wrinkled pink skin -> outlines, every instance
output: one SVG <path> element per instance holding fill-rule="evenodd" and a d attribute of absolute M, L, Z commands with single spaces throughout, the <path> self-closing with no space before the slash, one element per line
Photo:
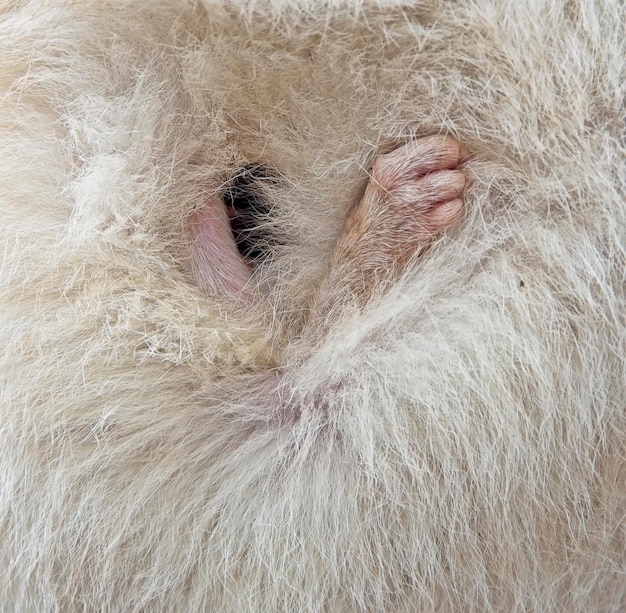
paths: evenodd
<path fill-rule="evenodd" d="M 343 302 L 364 306 L 370 297 L 383 290 L 403 272 L 414 254 L 426 248 L 434 236 L 451 226 L 461 215 L 466 177 L 458 168 L 469 155 L 468 151 L 454 139 L 443 136 L 431 136 L 409 142 L 375 159 L 363 197 L 350 213 L 333 251 L 328 268 L 309 307 L 309 317 L 299 341 L 314 343 L 324 335 L 325 329 Z M 228 220 L 234 215 L 216 195 L 194 213 L 190 225 L 191 271 L 196 282 L 203 291 L 228 297 L 239 303 L 248 304 L 261 298 L 253 293 L 251 281 L 251 270 L 238 251 Z M 268 374 L 265 388 L 273 404 L 280 404 L 280 376 Z"/>

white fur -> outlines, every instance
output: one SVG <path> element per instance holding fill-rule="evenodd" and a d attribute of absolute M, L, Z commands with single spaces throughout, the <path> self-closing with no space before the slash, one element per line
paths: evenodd
<path fill-rule="evenodd" d="M 626 607 L 626 433 L 624 269 L 625 265 L 624 14 L 619 0 L 551 0 L 391 3 L 189 2 L 170 0 L 6 0 L 0 4 L 0 234 L 2 243 L 0 305 L 0 609 L 7 612 L 136 611 L 295 612 L 618 611 Z M 348 314 L 313 346 L 294 337 L 307 300 L 320 277 L 349 208 L 359 197 L 375 154 L 414 135 L 452 133 L 475 154 L 463 221 L 435 244 L 391 291 L 360 314 Z M 261 162 L 281 175 L 269 194 L 283 242 L 256 277 L 271 288 L 268 305 L 240 309 L 193 286 L 188 265 L 186 224 L 194 209 L 244 165 Z M 283 374 L 281 403 L 267 402 L 266 374 L 277 366 Z"/>

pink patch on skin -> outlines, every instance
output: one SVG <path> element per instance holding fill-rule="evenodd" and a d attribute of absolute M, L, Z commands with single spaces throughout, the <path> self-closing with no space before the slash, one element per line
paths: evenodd
<path fill-rule="evenodd" d="M 233 236 L 226 207 L 219 197 L 213 196 L 192 215 L 189 226 L 191 237 L 190 246 L 191 270 L 195 281 L 202 291 L 233 296 L 245 302 L 252 300 L 252 291 L 249 286 L 251 271 L 239 252 Z"/>

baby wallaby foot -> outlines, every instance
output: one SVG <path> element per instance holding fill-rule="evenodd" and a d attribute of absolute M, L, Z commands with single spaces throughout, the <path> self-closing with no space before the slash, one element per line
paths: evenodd
<path fill-rule="evenodd" d="M 433 237 L 453 224 L 461 215 L 466 177 L 458 167 L 470 153 L 454 139 L 443 136 L 431 136 L 409 142 L 388 153 L 381 155 L 375 160 L 367 187 L 361 200 L 349 216 L 332 255 L 328 274 L 320 289 L 320 293 L 328 293 L 331 301 L 335 303 L 342 293 L 349 292 L 365 302 L 381 283 L 391 281 L 402 273 L 412 256 L 427 245 Z"/>

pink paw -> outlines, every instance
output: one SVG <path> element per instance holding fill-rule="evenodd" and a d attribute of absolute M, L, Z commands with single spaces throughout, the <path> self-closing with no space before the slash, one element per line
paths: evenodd
<path fill-rule="evenodd" d="M 443 136 L 431 136 L 410 142 L 378 157 L 373 166 L 370 180 L 362 199 L 349 216 L 333 255 L 331 269 L 336 267 L 345 284 L 361 294 L 371 293 L 377 283 L 390 279 L 402 272 L 412 255 L 428 245 L 431 238 L 454 223 L 462 212 L 466 178 L 458 167 L 469 155 L 468 151 L 454 139 Z"/>
<path fill-rule="evenodd" d="M 370 187 L 377 195 L 377 205 L 382 207 L 389 223 L 404 235 L 408 232 L 416 239 L 427 238 L 444 230 L 457 220 L 463 208 L 462 194 L 466 184 L 466 177 L 457 167 L 469 156 L 469 152 L 459 143 L 451 138 L 443 136 L 431 136 L 409 142 L 388 153 L 378 157 L 372 169 Z"/>

